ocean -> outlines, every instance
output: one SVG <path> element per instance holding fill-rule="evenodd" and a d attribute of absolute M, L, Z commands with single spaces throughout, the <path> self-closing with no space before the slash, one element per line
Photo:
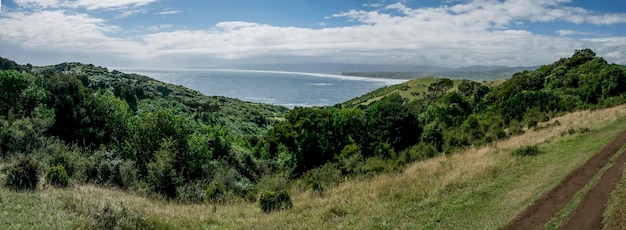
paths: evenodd
<path fill-rule="evenodd" d="M 348 100 L 385 86 L 402 83 L 407 80 L 356 77 L 328 74 L 266 71 L 232 70 L 202 69 L 170 69 L 148 68 L 113 68 L 123 72 L 140 74 L 165 82 L 190 88 L 209 96 L 222 96 L 240 99 L 240 100 L 285 106 L 290 108 L 316 106 L 331 106 Z"/>

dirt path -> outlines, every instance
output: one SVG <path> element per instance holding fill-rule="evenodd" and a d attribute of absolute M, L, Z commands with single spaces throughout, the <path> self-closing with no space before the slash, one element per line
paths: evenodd
<path fill-rule="evenodd" d="M 626 167 L 626 151 L 624 151 L 615 161 L 613 165 L 603 173 L 598 182 L 587 193 L 579 204 L 569 217 L 567 221 L 562 225 L 560 229 L 602 229 L 603 214 L 605 211 L 608 200 L 611 193 L 616 187 Z"/>
<path fill-rule="evenodd" d="M 540 198 L 505 226 L 504 229 L 542 229 L 545 224 L 573 198 L 575 194 L 587 184 L 609 160 L 626 142 L 626 131 L 624 131 L 608 144 L 598 153 L 592 157 L 585 163 L 573 171 L 554 188 Z M 603 213 L 594 214 L 600 216 L 600 221 Z M 599 204 L 603 206 L 606 202 Z"/>

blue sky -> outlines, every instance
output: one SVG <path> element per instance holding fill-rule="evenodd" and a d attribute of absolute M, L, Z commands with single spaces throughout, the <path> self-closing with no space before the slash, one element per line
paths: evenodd
<path fill-rule="evenodd" d="M 241 0 L 41 0 L 3 0 L 0 15 L 0 55 L 24 63 L 46 65 L 69 61 L 76 61 L 106 66 L 149 66 L 170 67 L 201 66 L 212 67 L 233 64 L 318 63 L 429 65 L 453 67 L 479 65 L 530 66 L 550 63 L 559 58 L 569 56 L 577 49 L 590 48 L 611 62 L 626 64 L 626 1 L 560 0 L 373 0 L 366 1 L 346 0 L 271 0 L 267 1 Z"/>

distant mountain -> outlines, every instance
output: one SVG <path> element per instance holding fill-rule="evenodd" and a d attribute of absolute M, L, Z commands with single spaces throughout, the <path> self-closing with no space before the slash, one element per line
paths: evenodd
<path fill-rule="evenodd" d="M 365 72 L 361 71 L 357 72 L 342 72 L 342 75 L 351 76 L 356 76 L 378 78 L 403 79 L 413 79 L 427 77 L 434 77 L 454 79 L 467 79 L 475 81 L 486 81 L 508 79 L 516 73 L 528 70 L 533 70 L 538 67 L 500 67 L 474 66 L 472 67 L 467 67 L 437 71 L 401 72 Z"/>

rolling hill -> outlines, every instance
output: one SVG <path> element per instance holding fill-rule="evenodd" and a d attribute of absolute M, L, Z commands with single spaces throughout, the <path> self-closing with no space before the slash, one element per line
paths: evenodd
<path fill-rule="evenodd" d="M 626 68 L 606 61 L 587 48 L 551 64 L 513 74 L 510 79 L 498 83 L 440 78 L 423 78 L 384 88 L 336 106 L 287 109 L 224 98 L 203 96 L 197 92 L 134 75 L 78 63 L 67 63 L 43 67 L 23 66 L 2 58 L 0 76 L 0 148 L 3 186 L 0 190 L 0 204 L 8 210 L 0 214 L 0 226 L 42 228 L 143 228 L 166 229 L 195 228 L 370 228 L 488 229 L 504 227 L 569 177 L 591 159 L 604 156 L 582 188 L 574 189 L 564 206 L 549 214 L 542 226 L 552 229 L 568 223 L 568 218 L 597 186 L 606 184 L 599 177 L 605 172 L 616 174 L 612 162 L 619 162 L 626 116 Z M 624 178 L 608 200 L 603 222 L 611 226 L 622 226 L 624 195 Z"/>

